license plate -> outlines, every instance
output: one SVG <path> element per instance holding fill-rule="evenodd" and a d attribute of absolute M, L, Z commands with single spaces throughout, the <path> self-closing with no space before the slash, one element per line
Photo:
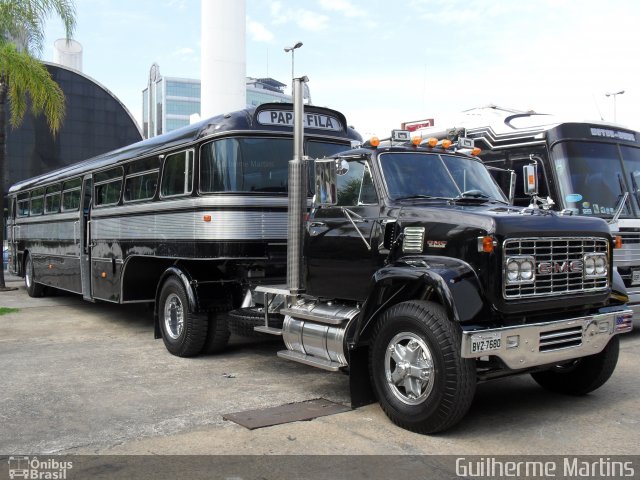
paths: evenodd
<path fill-rule="evenodd" d="M 632 282 L 631 280 L 632 285 L 635 285 L 640 284 L 640 270 L 636 270 L 632 271 Z"/>
<path fill-rule="evenodd" d="M 489 333 L 475 334 L 471 336 L 471 352 L 476 353 L 489 351 L 496 350 L 500 349 L 501 343 L 501 337 L 500 333 L 494 332 L 496 333 Z"/>

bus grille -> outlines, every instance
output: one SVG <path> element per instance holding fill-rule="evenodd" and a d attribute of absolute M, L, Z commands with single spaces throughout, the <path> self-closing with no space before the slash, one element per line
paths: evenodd
<path fill-rule="evenodd" d="M 503 264 L 506 268 L 506 259 L 512 256 L 526 256 L 533 257 L 536 268 L 534 281 L 514 284 L 507 284 L 505 271 L 503 271 L 503 289 L 505 299 L 511 299 L 560 295 L 602 291 L 609 287 L 609 275 L 595 278 L 587 278 L 583 273 L 582 268 L 573 270 L 565 267 L 573 262 L 582 262 L 585 254 L 594 253 L 602 253 L 607 254 L 607 263 L 609 243 L 607 239 L 590 237 L 586 238 L 578 237 L 574 238 L 530 238 L 508 239 L 503 243 Z M 541 264 L 551 265 L 553 268 L 541 269 Z"/>

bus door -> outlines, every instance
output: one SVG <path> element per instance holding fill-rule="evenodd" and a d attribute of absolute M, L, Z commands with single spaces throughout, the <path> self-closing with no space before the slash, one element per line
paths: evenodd
<path fill-rule="evenodd" d="M 20 227 L 15 224 L 16 210 L 16 198 L 11 198 L 10 201 L 9 216 L 7 224 L 8 243 L 9 253 L 9 263 L 7 267 L 11 273 L 19 274 L 18 265 L 19 265 L 18 258 L 18 245 L 19 229 Z"/>
<path fill-rule="evenodd" d="M 81 197 L 80 222 L 80 235 L 79 239 L 80 257 L 80 266 L 82 293 L 85 300 L 93 301 L 91 279 L 91 250 L 92 246 L 91 231 L 91 212 L 93 188 L 91 175 L 86 175 L 83 180 Z"/>

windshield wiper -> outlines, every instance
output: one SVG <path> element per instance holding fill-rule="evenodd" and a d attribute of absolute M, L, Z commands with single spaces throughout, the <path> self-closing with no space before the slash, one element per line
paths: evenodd
<path fill-rule="evenodd" d="M 415 195 L 410 195 L 399 197 L 394 198 L 394 200 L 398 200 L 419 199 L 440 200 L 442 200 L 449 201 L 453 199 L 449 197 L 443 197 L 426 195 L 422 194 L 413 194 Z"/>
<path fill-rule="evenodd" d="M 480 190 L 475 189 L 462 192 L 456 197 L 451 200 L 458 201 L 476 201 L 484 203 L 485 202 L 496 202 L 506 204 L 508 204 L 508 202 L 501 201 L 490 196 Z"/>

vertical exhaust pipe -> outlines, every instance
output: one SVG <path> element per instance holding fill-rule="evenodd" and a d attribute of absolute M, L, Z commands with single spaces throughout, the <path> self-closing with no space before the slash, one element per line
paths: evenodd
<path fill-rule="evenodd" d="M 293 79 L 294 124 L 293 159 L 289 163 L 288 192 L 288 232 L 287 255 L 287 288 L 293 296 L 304 292 L 303 264 L 304 218 L 306 214 L 308 182 L 307 177 L 307 161 L 304 155 L 304 117 L 303 86 L 309 79 L 305 76 Z"/>

